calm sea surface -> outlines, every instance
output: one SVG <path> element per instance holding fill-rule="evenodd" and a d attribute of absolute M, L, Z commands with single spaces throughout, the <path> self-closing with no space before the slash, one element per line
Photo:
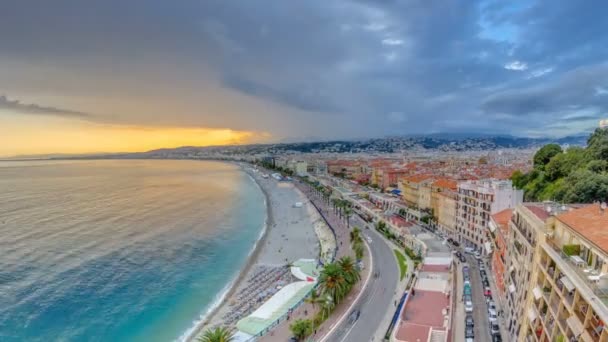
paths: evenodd
<path fill-rule="evenodd" d="M 263 195 L 255 183 L 235 166 L 221 163 L 193 161 L 64 161 L 0 162 L 0 341 L 172 341 L 180 338 L 209 307 L 244 264 L 263 228 L 266 213 Z"/>

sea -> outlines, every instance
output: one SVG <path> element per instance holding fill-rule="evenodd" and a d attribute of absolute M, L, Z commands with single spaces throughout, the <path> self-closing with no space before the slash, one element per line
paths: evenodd
<path fill-rule="evenodd" d="M 265 197 L 253 179 L 236 165 L 221 162 L 174 160 L 92 160 L 84 161 L 0 161 L 0 341 L 181 341 L 210 309 L 217 304 L 241 270 L 265 228 L 266 212 Z"/>

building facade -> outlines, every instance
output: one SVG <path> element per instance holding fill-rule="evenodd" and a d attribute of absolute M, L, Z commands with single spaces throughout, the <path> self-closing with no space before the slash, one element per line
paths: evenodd
<path fill-rule="evenodd" d="M 579 206 L 565 206 L 552 203 L 526 203 L 516 207 L 509 221 L 506 243 L 506 256 L 504 272 L 505 292 L 498 292 L 495 297 L 502 305 L 508 332 L 506 340 L 513 341 L 537 342 L 554 341 L 599 342 L 608 341 L 608 331 L 604 323 L 608 320 L 608 224 L 608 213 L 598 204 Z"/>
<path fill-rule="evenodd" d="M 492 180 L 470 181 L 466 181 L 458 183 L 458 192 L 457 213 L 456 232 L 459 241 L 467 246 L 473 247 L 485 254 L 491 250 L 490 237 L 488 230 L 491 215 L 508 208 L 512 208 L 523 202 L 523 191 L 515 189 L 512 185 L 511 181 L 497 180 Z"/>

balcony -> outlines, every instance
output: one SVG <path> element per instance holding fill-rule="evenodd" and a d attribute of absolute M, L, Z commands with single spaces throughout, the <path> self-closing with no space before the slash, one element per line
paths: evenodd
<path fill-rule="evenodd" d="M 580 261 L 578 262 L 574 261 L 573 258 L 566 254 L 561 247 L 556 244 L 552 239 L 547 239 L 547 244 L 551 249 L 546 252 L 553 252 L 553 259 L 563 261 L 568 267 L 563 268 L 572 272 L 567 272 L 575 275 L 576 279 L 569 279 L 576 283 L 582 283 L 594 293 L 597 297 L 601 299 L 604 304 L 608 306 L 608 288 L 599 286 L 597 281 L 590 280 L 590 277 L 598 279 L 600 274 L 600 269 L 586 269 L 582 267 Z M 547 270 L 552 277 L 554 270 L 549 267 Z"/>

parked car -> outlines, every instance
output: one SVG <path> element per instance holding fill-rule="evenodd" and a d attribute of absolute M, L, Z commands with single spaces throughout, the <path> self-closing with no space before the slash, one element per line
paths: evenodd
<path fill-rule="evenodd" d="M 496 306 L 494 301 L 492 300 L 491 299 L 488 303 L 488 310 L 496 310 Z"/>
<path fill-rule="evenodd" d="M 465 330 L 465 338 L 470 339 L 474 338 L 474 329 L 471 327 L 467 327 Z"/>
<path fill-rule="evenodd" d="M 465 320 L 466 327 L 473 327 L 474 325 L 474 320 L 472 316 L 473 315 L 467 314 Z"/>
<path fill-rule="evenodd" d="M 477 251 L 474 255 L 475 258 L 479 260 L 481 260 L 481 254 L 478 252 Z"/>
<path fill-rule="evenodd" d="M 464 250 L 464 252 L 470 254 L 474 254 L 474 248 L 470 247 L 465 247 Z"/>
<path fill-rule="evenodd" d="M 480 276 L 483 278 L 487 278 L 487 272 L 486 274 L 485 270 L 480 270 Z"/>
<path fill-rule="evenodd" d="M 466 295 L 471 295 L 471 288 L 469 284 L 464 284 L 464 288 L 463 293 Z"/>
<path fill-rule="evenodd" d="M 472 302 L 469 297 L 469 299 L 467 300 L 465 300 L 465 312 L 473 312 L 473 306 Z"/>
<path fill-rule="evenodd" d="M 487 278 L 483 278 L 485 279 L 482 279 L 483 286 L 485 287 L 489 287 L 489 282 Z"/>
<path fill-rule="evenodd" d="M 485 265 L 483 263 L 479 263 L 479 269 L 485 271 Z"/>
<path fill-rule="evenodd" d="M 459 247 L 460 246 L 459 242 L 455 241 L 452 242 L 452 243 L 455 247 Z"/>
<path fill-rule="evenodd" d="M 492 337 L 492 342 L 502 342 L 502 339 L 500 334 L 493 334 Z"/>
<path fill-rule="evenodd" d="M 466 263 L 466 260 L 464 256 L 462 255 L 460 255 L 459 258 L 460 261 L 464 263 L 465 261 Z"/>
<path fill-rule="evenodd" d="M 488 319 L 490 323 L 495 323 L 497 320 L 497 314 L 495 310 L 488 310 Z"/>
<path fill-rule="evenodd" d="M 500 334 L 500 332 L 499 325 L 495 323 L 494 323 L 492 324 L 491 325 L 491 333 L 492 335 L 496 334 Z"/>
<path fill-rule="evenodd" d="M 490 287 L 485 287 L 484 290 L 484 296 L 489 297 L 492 295 Z"/>

